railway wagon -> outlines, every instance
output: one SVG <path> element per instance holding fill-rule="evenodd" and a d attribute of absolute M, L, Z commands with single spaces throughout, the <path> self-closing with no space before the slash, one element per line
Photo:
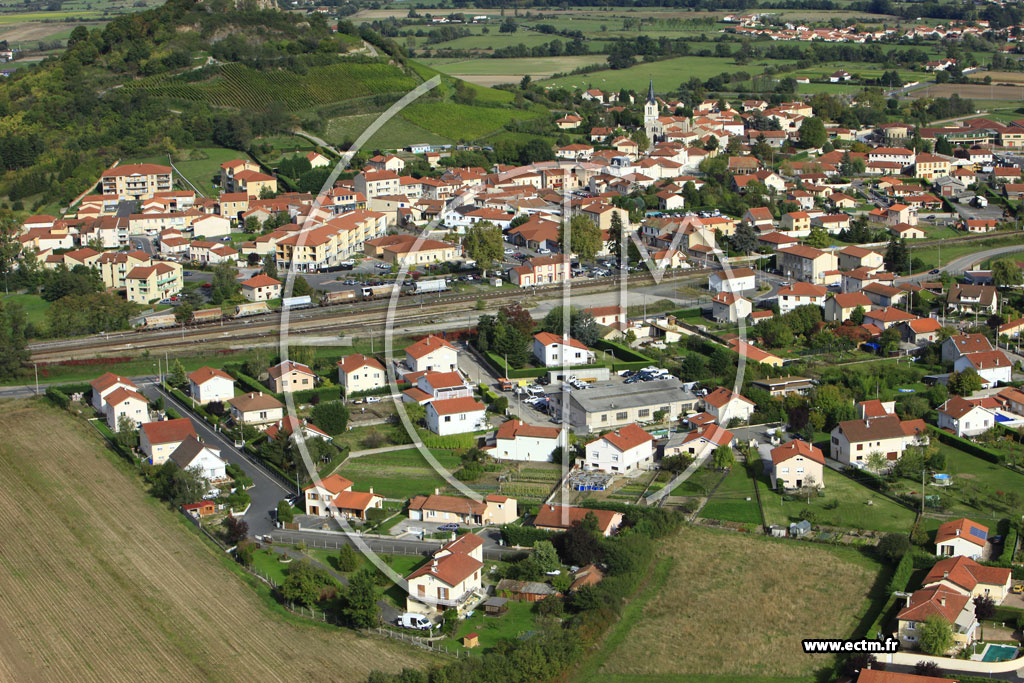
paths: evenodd
<path fill-rule="evenodd" d="M 378 299 L 390 297 L 394 291 L 399 288 L 394 284 L 389 284 L 387 285 L 369 286 L 363 287 L 360 291 L 361 299 Z"/>
<path fill-rule="evenodd" d="M 221 309 L 217 308 L 211 308 L 194 311 L 192 317 L 191 322 L 194 324 L 199 324 L 217 321 L 223 317 L 223 313 Z"/>
<path fill-rule="evenodd" d="M 356 300 L 358 296 L 356 292 L 352 290 L 342 290 L 340 291 L 336 291 L 326 292 L 321 299 L 321 305 L 331 305 L 348 302 Z"/>
<path fill-rule="evenodd" d="M 159 314 L 148 316 L 144 320 L 136 329 L 160 329 L 175 326 L 177 323 L 174 313 L 159 313 Z"/>
<path fill-rule="evenodd" d="M 269 313 L 270 310 L 266 302 L 251 302 L 236 305 L 233 317 L 238 318 Z"/>

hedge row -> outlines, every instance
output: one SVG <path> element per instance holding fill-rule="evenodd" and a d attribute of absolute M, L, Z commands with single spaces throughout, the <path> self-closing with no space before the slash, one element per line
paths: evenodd
<path fill-rule="evenodd" d="M 941 442 L 955 447 L 965 452 L 995 464 L 1003 464 L 1005 460 L 1004 456 L 966 439 L 961 438 L 943 430 L 933 430 Z"/>
<path fill-rule="evenodd" d="M 599 340 L 595 345 L 597 349 L 612 351 L 617 360 L 631 362 L 642 362 L 646 364 L 654 363 L 653 359 L 650 358 L 625 345 L 620 344 L 614 341 L 606 340 Z"/>
<path fill-rule="evenodd" d="M 521 546 L 532 547 L 535 542 L 542 540 L 550 540 L 557 532 L 549 531 L 532 527 L 509 525 L 503 525 L 501 528 L 502 537 L 506 545 L 511 546 Z"/>
<path fill-rule="evenodd" d="M 45 392 L 45 396 L 54 406 L 61 408 L 67 408 L 70 403 L 70 398 L 66 394 L 55 387 L 48 387 Z"/>
<path fill-rule="evenodd" d="M 890 581 L 888 587 L 889 594 L 896 592 L 904 592 L 907 588 L 914 570 L 914 553 L 908 551 L 903 556 L 898 564 Z"/>
<path fill-rule="evenodd" d="M 432 449 L 457 450 L 464 450 L 476 447 L 478 438 L 476 434 L 463 434 L 441 435 L 426 433 L 420 433 L 421 439 L 426 447 Z"/>
<path fill-rule="evenodd" d="M 244 373 L 239 365 L 233 365 L 231 366 L 225 366 L 225 370 L 230 373 L 246 392 L 263 393 L 272 396 L 281 401 L 281 395 L 274 392 L 260 382 Z"/>
<path fill-rule="evenodd" d="M 543 368 L 528 368 L 512 369 L 506 366 L 503 358 L 493 352 L 489 351 L 485 354 L 494 366 L 496 370 L 508 379 L 536 378 L 547 374 L 547 369 Z"/>
<path fill-rule="evenodd" d="M 294 400 L 297 404 L 311 403 L 314 395 L 319 396 L 318 401 L 325 401 L 340 400 L 341 396 L 341 387 L 337 385 L 329 387 L 324 387 L 294 392 L 293 395 Z"/>
<path fill-rule="evenodd" d="M 72 394 L 81 393 L 86 398 L 90 396 L 92 389 L 90 383 L 69 383 L 71 384 L 58 385 L 53 388 L 70 397 Z"/>

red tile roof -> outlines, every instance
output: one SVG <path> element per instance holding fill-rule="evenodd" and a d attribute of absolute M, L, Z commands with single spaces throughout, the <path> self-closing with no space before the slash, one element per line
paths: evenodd
<path fill-rule="evenodd" d="M 432 335 L 428 335 L 427 337 L 405 348 L 405 352 L 412 357 L 418 359 L 427 355 L 432 352 L 442 348 L 448 348 L 453 350 L 456 348 L 445 340 L 439 337 Z"/>
<path fill-rule="evenodd" d="M 623 453 L 644 444 L 655 440 L 653 436 L 634 423 L 625 426 L 603 435 L 592 443 L 602 439 L 610 443 Z"/>
<path fill-rule="evenodd" d="M 824 465 L 825 462 L 823 453 L 820 449 L 800 439 L 795 439 L 786 443 L 771 450 L 770 453 L 773 463 L 777 465 L 783 462 L 799 455 Z"/>
<path fill-rule="evenodd" d="M 385 369 L 383 365 L 375 358 L 356 353 L 357 354 L 351 354 L 341 359 L 337 363 L 341 370 L 347 374 L 362 367 L 372 367 L 381 370 Z"/>
<path fill-rule="evenodd" d="M 486 410 L 486 406 L 475 399 L 471 397 L 460 397 L 447 399 L 436 400 L 429 404 L 438 415 L 448 415 Z"/>
<path fill-rule="evenodd" d="M 988 534 L 988 527 L 979 524 L 964 518 L 941 524 L 937 531 L 935 543 L 937 545 L 949 540 L 957 538 L 961 538 L 970 542 L 982 548 L 986 545 Z M 981 531 L 980 535 L 971 532 L 972 528 Z"/>
<path fill-rule="evenodd" d="M 521 436 L 528 437 L 554 439 L 559 437 L 560 431 L 557 427 L 534 426 L 520 421 L 516 419 L 511 419 L 501 424 L 496 433 L 496 438 L 501 439 L 513 439 Z"/>
<path fill-rule="evenodd" d="M 234 382 L 234 378 L 223 370 L 213 368 L 204 366 L 188 374 L 188 379 L 196 385 L 201 385 L 215 378 L 222 378 Z"/>
<path fill-rule="evenodd" d="M 197 437 L 192 421 L 187 418 L 182 418 L 142 424 L 142 430 L 150 444 L 164 444 L 182 441 L 189 436 Z"/>
<path fill-rule="evenodd" d="M 331 493 L 337 494 L 349 489 L 354 483 L 339 474 L 331 474 L 321 480 L 320 487 Z M 316 484 L 311 484 L 302 490 L 306 491 L 314 487 Z"/>
<path fill-rule="evenodd" d="M 621 514 L 614 511 L 573 507 L 542 505 L 534 520 L 534 526 L 563 529 L 567 529 L 577 522 L 582 522 L 588 513 L 593 513 L 597 520 L 599 529 L 605 533 Z M 564 522 L 563 515 L 567 515 Z"/>

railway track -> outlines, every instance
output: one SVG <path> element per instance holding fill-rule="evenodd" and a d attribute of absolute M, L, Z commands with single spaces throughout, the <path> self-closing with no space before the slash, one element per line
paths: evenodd
<path fill-rule="evenodd" d="M 127 331 L 70 340 L 30 343 L 31 362 L 40 364 L 101 357 L 135 356 L 143 352 L 163 352 L 202 345 L 205 350 L 242 349 L 277 338 L 281 324 L 281 313 L 257 317 L 162 330 Z M 561 289 L 558 285 L 528 290 L 503 290 L 477 293 L 418 298 L 400 298 L 391 326 L 397 328 L 423 322 L 438 321 L 438 329 L 453 329 L 465 324 L 450 316 L 445 326 L 445 318 L 454 314 L 470 313 L 479 299 L 494 305 L 536 295 L 542 298 L 560 295 Z M 386 300 L 295 310 L 289 313 L 289 335 L 329 334 L 338 335 L 384 328 L 390 301 Z M 618 278 L 612 281 L 588 280 L 573 284 L 573 290 L 591 293 L 616 289 Z M 706 275 L 708 269 L 665 276 L 662 282 L 680 283 Z M 635 285 L 655 283 L 649 272 L 629 274 L 629 281 Z"/>

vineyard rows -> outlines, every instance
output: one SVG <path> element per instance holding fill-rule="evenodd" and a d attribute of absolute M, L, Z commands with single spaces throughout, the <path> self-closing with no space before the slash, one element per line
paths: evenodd
<path fill-rule="evenodd" d="M 216 76 L 206 81 L 191 83 L 174 81 L 173 77 L 159 76 L 140 80 L 127 87 L 148 89 L 154 95 L 189 101 L 204 101 L 215 106 L 234 107 L 258 110 L 276 102 L 287 109 L 299 110 L 369 95 L 407 90 L 417 86 L 417 81 L 391 65 L 383 64 L 352 63 L 310 68 L 304 76 L 288 71 L 257 71 L 239 64 L 227 64 L 220 67 Z"/>

